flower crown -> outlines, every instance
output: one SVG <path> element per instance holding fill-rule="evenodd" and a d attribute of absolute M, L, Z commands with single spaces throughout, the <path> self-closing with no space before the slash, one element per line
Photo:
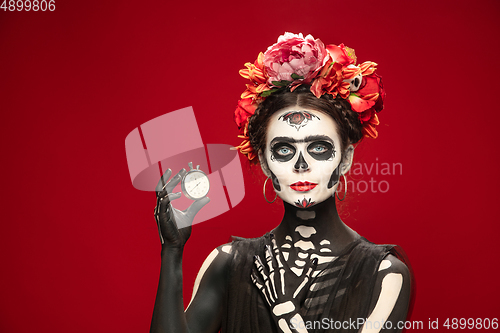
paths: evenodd
<path fill-rule="evenodd" d="M 301 33 L 297 34 L 287 32 L 279 37 L 277 42 L 269 47 L 265 53 L 261 52 L 254 63 L 245 63 L 246 68 L 239 71 L 240 75 L 251 81 L 242 95 L 235 112 L 235 121 L 240 131 L 239 138 L 245 140 L 236 148 L 252 162 L 257 163 L 257 155 L 250 143 L 248 135 L 248 126 L 249 118 L 254 114 L 257 107 L 266 97 L 274 93 L 288 88 L 292 91 L 302 84 L 310 85 L 311 92 L 318 98 L 325 94 L 330 94 L 334 98 L 338 95 L 349 102 L 352 110 L 358 114 L 364 136 L 374 138 L 378 135 L 375 126 L 379 124 L 377 113 L 383 109 L 383 103 L 385 96 L 381 78 L 375 72 L 377 64 L 369 61 L 356 66 L 356 57 L 353 49 L 346 47 L 342 44 L 338 46 L 332 44 L 325 46 L 322 41 L 309 35 L 304 38 Z"/>

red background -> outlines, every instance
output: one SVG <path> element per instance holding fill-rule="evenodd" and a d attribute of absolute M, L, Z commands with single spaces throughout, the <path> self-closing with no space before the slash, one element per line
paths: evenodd
<path fill-rule="evenodd" d="M 0 243 L 0 332 L 146 332 L 149 328 L 159 274 L 160 246 L 153 214 L 154 194 L 132 188 L 125 157 L 124 140 L 129 132 L 146 121 L 182 107 L 193 105 L 204 143 L 240 144 L 231 115 L 246 82 L 237 72 L 286 31 L 309 33 L 327 43 L 343 43 L 357 50 L 358 61 L 377 61 L 387 92 L 386 109 L 380 114 L 379 139 L 364 141 L 356 151 L 356 161 L 366 163 L 402 163 L 402 175 L 364 175 L 362 180 L 385 180 L 391 185 L 388 193 L 349 193 L 342 216 L 346 223 L 373 242 L 401 244 L 412 261 L 417 283 L 416 302 L 411 320 L 440 319 L 440 324 L 447 318 L 493 318 L 499 316 L 498 257 L 499 194 L 498 116 L 500 4 L 495 0 L 457 1 L 318 1 L 306 0 L 229 2 L 195 1 L 168 2 L 164 1 L 57 1 L 55 12 L 0 12 L 0 89 L 2 172 Z M 269 206 L 262 197 L 262 179 L 243 164 L 247 195 L 241 204 L 223 215 L 194 227 L 184 255 L 185 298 L 188 302 L 195 276 L 205 257 L 215 247 L 228 241 L 231 235 L 256 237 L 278 225 L 282 211 L 279 202 Z"/>

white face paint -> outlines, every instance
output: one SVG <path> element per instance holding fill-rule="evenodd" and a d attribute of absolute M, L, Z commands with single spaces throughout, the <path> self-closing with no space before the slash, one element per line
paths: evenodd
<path fill-rule="evenodd" d="M 338 185 L 328 188 L 329 183 L 333 173 L 341 162 L 340 138 L 337 132 L 337 125 L 331 117 L 325 113 L 295 106 L 280 110 L 271 117 L 267 132 L 265 156 L 269 169 L 276 177 L 279 183 L 275 188 L 277 193 L 283 201 L 301 208 L 308 208 L 325 200 L 333 195 Z"/>

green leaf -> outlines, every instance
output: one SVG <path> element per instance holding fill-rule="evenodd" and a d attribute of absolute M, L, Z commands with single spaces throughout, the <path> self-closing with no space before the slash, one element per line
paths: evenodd
<path fill-rule="evenodd" d="M 285 87 L 291 83 L 291 81 L 283 80 L 279 81 L 274 81 L 270 82 L 275 86 L 280 87 Z"/>
<path fill-rule="evenodd" d="M 271 89 L 273 90 L 268 90 L 261 93 L 261 97 L 267 97 L 272 94 L 272 92 L 275 90 Z"/>
<path fill-rule="evenodd" d="M 260 94 L 261 97 L 267 97 L 272 94 L 279 91 L 283 90 L 287 87 L 285 86 L 278 88 L 274 88 L 270 90 L 265 91 Z"/>
<path fill-rule="evenodd" d="M 304 79 L 304 76 L 301 76 L 294 73 L 291 74 L 292 79 L 296 80 L 303 79 Z"/>

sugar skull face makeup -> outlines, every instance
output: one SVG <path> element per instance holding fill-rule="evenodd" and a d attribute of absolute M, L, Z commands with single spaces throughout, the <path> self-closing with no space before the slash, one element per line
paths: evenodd
<path fill-rule="evenodd" d="M 317 111 L 295 106 L 278 111 L 271 117 L 268 126 L 264 156 L 272 178 L 274 188 L 282 200 L 300 208 L 308 208 L 325 200 L 334 194 L 337 187 L 341 159 L 340 144 L 340 139 L 337 133 L 337 126 L 333 119 L 327 114 Z"/>

